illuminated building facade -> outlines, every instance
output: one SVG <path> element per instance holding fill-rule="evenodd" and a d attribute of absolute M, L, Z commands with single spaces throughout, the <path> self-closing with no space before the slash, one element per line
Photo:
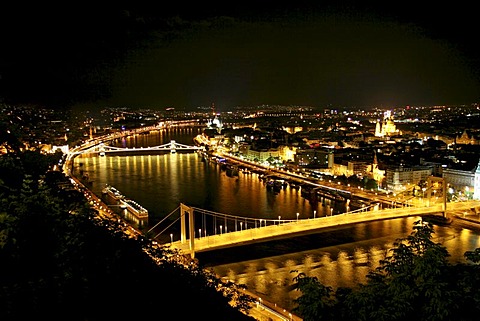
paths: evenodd
<path fill-rule="evenodd" d="M 385 186 L 387 190 L 396 192 L 405 190 L 418 184 L 422 181 L 427 181 L 428 177 L 432 174 L 432 167 L 428 166 L 419 166 L 409 167 L 395 166 L 391 166 L 386 168 L 385 175 Z"/>
<path fill-rule="evenodd" d="M 473 189 L 473 199 L 480 199 L 480 161 L 474 169 L 469 171 L 453 169 L 443 169 L 443 177 L 450 188 L 456 193 L 463 194 L 470 198 Z"/>

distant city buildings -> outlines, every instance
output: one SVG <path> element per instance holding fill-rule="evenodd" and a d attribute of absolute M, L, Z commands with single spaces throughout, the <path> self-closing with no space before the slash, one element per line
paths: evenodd
<path fill-rule="evenodd" d="M 134 110 L 127 108 L 108 108 L 95 112 L 73 113 L 21 106 L 2 106 L 1 120 L 4 128 L 8 128 L 0 145 L 1 154 L 9 152 L 14 143 L 9 141 L 9 132 L 18 134 L 21 138 L 21 148 L 68 152 L 69 148 L 79 145 L 84 141 L 112 132 L 173 122 L 205 127 L 204 134 L 201 141 L 215 149 L 238 154 L 247 159 L 262 162 L 267 162 L 293 170 L 320 173 L 324 175 L 364 178 L 377 181 L 379 188 L 394 192 L 417 190 L 432 176 L 444 178 L 449 187 L 449 191 L 465 197 L 480 199 L 480 110 L 477 104 L 462 106 L 405 107 L 384 109 L 378 108 L 317 108 L 301 106 L 264 106 L 237 107 L 227 112 L 212 111 L 214 105 L 188 112 L 172 108 L 160 110 L 148 109 Z"/>

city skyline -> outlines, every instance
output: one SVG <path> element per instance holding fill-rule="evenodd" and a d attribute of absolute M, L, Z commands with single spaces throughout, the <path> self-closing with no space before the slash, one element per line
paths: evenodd
<path fill-rule="evenodd" d="M 37 103 L 55 107 L 86 108 L 108 106 L 190 109 L 214 104 L 219 111 L 243 105 L 291 105 L 347 107 L 421 105 L 450 105 L 476 103 L 480 95 L 480 66 L 471 32 L 473 12 L 468 6 L 436 7 L 434 12 L 412 6 L 408 1 L 397 7 L 387 8 L 383 5 L 356 4 L 351 1 L 316 4 L 304 1 L 296 5 L 273 5 L 268 1 L 254 6 L 247 2 L 237 6 L 175 5 L 159 10 L 147 6 L 132 8 L 118 6 L 94 11 L 83 7 L 54 14 L 44 9 L 37 11 L 12 10 L 4 12 L 4 42 L 9 49 L 3 52 L 0 68 L 1 96 L 8 102 Z"/>

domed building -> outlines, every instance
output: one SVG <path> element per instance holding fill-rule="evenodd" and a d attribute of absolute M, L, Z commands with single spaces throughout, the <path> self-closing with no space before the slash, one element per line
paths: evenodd
<path fill-rule="evenodd" d="M 456 137 L 456 141 L 455 139 L 456 144 L 462 144 L 469 145 L 467 144 L 474 145 L 478 145 L 478 141 L 477 140 L 473 134 L 469 134 L 466 129 L 465 129 L 461 135 Z"/>
<path fill-rule="evenodd" d="M 207 122 L 207 128 L 210 129 L 217 129 L 217 132 L 220 133 L 221 133 L 222 127 L 223 129 L 223 124 L 221 120 L 215 114 L 215 117 L 213 119 L 209 119 Z"/>
<path fill-rule="evenodd" d="M 391 115 L 391 111 L 387 111 L 385 112 L 384 113 L 384 117 L 382 122 L 381 123 L 379 119 L 376 125 L 375 136 L 380 137 L 391 136 L 395 134 L 398 134 L 398 129 L 397 131 L 396 126 L 393 120 L 393 116 Z"/>

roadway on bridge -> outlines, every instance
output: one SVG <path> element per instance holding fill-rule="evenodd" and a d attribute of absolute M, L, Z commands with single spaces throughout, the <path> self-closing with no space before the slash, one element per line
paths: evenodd
<path fill-rule="evenodd" d="M 280 239 L 288 238 L 345 227 L 349 225 L 373 221 L 415 216 L 419 216 L 435 214 L 443 217 L 443 204 L 438 204 L 428 207 L 410 207 L 348 213 L 339 214 L 330 216 L 285 222 L 280 221 L 276 224 L 252 228 L 213 235 L 197 237 L 192 240 L 187 240 L 171 242 L 172 247 L 180 250 L 185 254 L 195 255 L 195 253 L 220 249 Z M 469 211 L 480 206 L 480 201 L 465 201 L 467 202 L 451 203 L 447 203 L 447 211 Z"/>

